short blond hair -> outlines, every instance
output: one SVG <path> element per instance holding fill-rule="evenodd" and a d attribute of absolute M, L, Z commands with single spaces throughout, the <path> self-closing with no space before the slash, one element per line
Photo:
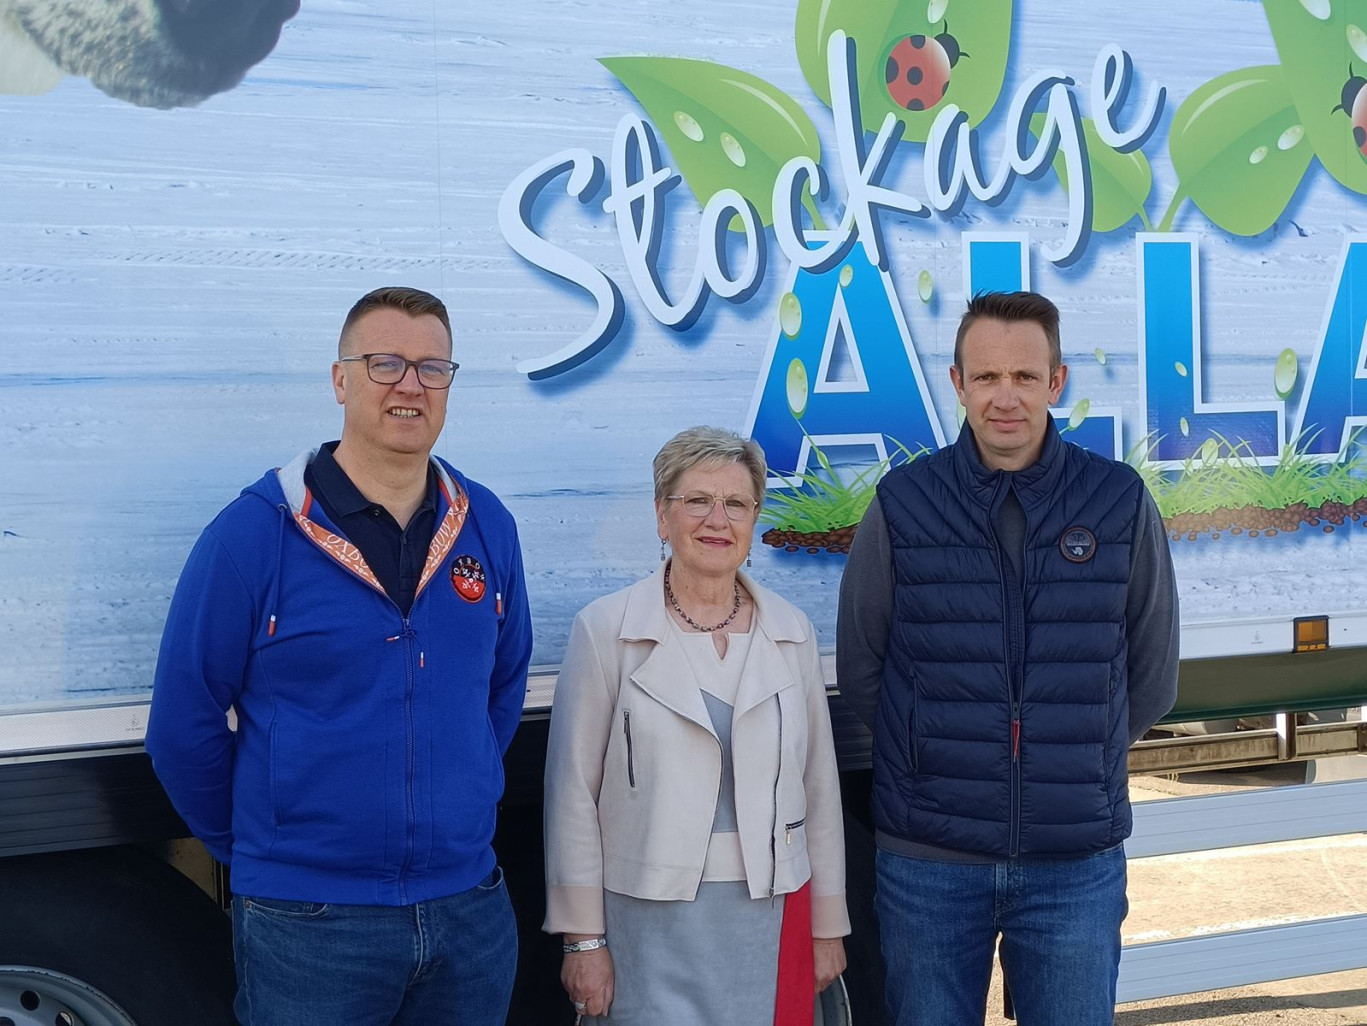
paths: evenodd
<path fill-rule="evenodd" d="M 706 426 L 696 426 L 677 433 L 659 451 L 653 461 L 654 495 L 656 502 L 663 502 L 666 495 L 671 494 L 684 473 L 695 466 L 737 463 L 744 467 L 751 476 L 756 502 L 762 505 L 767 477 L 767 467 L 764 452 L 758 443 L 728 430 Z"/>

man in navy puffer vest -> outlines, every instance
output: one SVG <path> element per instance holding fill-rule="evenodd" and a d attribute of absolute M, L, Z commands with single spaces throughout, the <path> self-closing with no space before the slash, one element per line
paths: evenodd
<path fill-rule="evenodd" d="M 959 326 L 951 378 L 967 416 L 957 443 L 888 473 L 860 526 L 841 587 L 837 661 L 839 689 L 874 733 L 874 817 L 877 830 L 877 903 L 888 974 L 887 1001 L 896 1026 L 959 1026 L 984 1020 L 993 949 L 1001 936 L 1001 958 L 1021 1026 L 1101 1026 L 1112 1022 L 1126 882 L 1123 841 L 1132 827 L 1127 788 L 1127 747 L 1172 707 L 1176 694 L 1178 624 L 1176 592 L 1166 534 L 1155 504 L 1133 469 L 1062 441 L 1049 412 L 1066 382 L 1055 305 L 1035 293 L 982 293 L 972 300 Z"/>

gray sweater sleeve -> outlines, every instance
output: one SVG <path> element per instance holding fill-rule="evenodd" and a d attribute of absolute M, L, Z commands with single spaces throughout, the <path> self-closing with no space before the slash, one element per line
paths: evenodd
<path fill-rule="evenodd" d="M 861 522 L 849 554 L 840 589 L 837 624 L 836 674 L 838 688 L 856 715 L 872 730 L 874 725 L 891 623 L 894 592 L 894 578 L 890 538 L 879 500 L 874 498 Z"/>
<path fill-rule="evenodd" d="M 1172 708 L 1176 700 L 1179 653 L 1179 608 L 1174 572 L 1167 534 L 1154 500 L 1146 490 L 1142 496 L 1132 556 L 1130 582 L 1126 612 L 1128 647 L 1127 666 L 1129 705 L 1129 731 L 1131 743 L 1141 738 L 1148 729 Z"/>

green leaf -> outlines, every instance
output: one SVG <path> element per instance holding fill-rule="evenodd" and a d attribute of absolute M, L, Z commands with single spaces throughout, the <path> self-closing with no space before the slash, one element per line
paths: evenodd
<path fill-rule="evenodd" d="M 1091 230 L 1095 232 L 1108 232 L 1124 226 L 1137 215 L 1147 224 L 1145 206 L 1153 184 L 1151 165 L 1141 151 L 1121 153 L 1105 143 L 1098 134 L 1093 119 L 1085 118 L 1082 123 L 1090 170 L 1093 199 Z M 1069 188 L 1064 156 L 1058 152 L 1052 165 L 1065 191 Z M 1037 113 L 1030 119 L 1030 131 L 1038 140 L 1045 121 L 1044 113 Z"/>
<path fill-rule="evenodd" d="M 967 114 L 969 125 L 976 125 L 988 115 L 1000 95 L 1009 53 L 1013 0 L 799 0 L 795 36 L 800 67 L 816 95 L 830 107 L 831 101 L 826 53 L 831 33 L 840 28 L 856 43 L 857 77 L 863 121 L 867 130 L 876 131 L 890 111 L 904 123 L 906 139 L 924 143 L 936 116 L 947 104 L 955 104 Z M 948 87 L 941 99 L 929 103 L 923 111 L 910 110 L 892 97 L 888 80 L 889 60 L 898 44 L 912 35 L 924 37 L 918 54 L 943 70 L 941 60 L 954 55 L 936 37 L 951 36 L 960 52 L 948 74 Z M 899 96 L 916 91 L 898 84 Z M 902 76 L 909 66 L 895 69 Z"/>
<path fill-rule="evenodd" d="M 1231 233 L 1250 237 L 1267 230 L 1286 209 L 1313 157 L 1281 67 L 1274 65 L 1237 70 L 1215 78 L 1192 93 L 1177 110 L 1169 136 L 1169 151 L 1182 189 L 1212 222 Z"/>
<path fill-rule="evenodd" d="M 1367 160 L 1353 140 L 1352 101 L 1347 112 L 1339 108 L 1349 77 L 1367 75 L 1367 43 L 1362 30 L 1367 27 L 1367 0 L 1335 0 L 1331 3 L 1307 5 L 1328 17 L 1318 17 L 1300 0 L 1264 0 L 1264 7 L 1281 62 L 1286 86 L 1315 155 L 1335 179 L 1354 192 L 1367 194 Z"/>
<path fill-rule="evenodd" d="M 628 89 L 646 111 L 668 147 L 679 171 L 702 206 L 720 190 L 733 188 L 754 205 L 766 227 L 772 223 L 772 191 L 780 168 L 793 157 L 804 155 L 819 162 L 821 145 L 814 125 L 796 101 L 771 84 L 751 74 L 712 62 L 668 57 L 608 57 L 599 61 Z"/>

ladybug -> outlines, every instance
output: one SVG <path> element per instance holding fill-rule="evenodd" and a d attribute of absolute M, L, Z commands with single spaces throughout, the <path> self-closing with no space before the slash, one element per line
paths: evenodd
<path fill-rule="evenodd" d="M 1363 158 L 1367 160 L 1367 88 L 1367 79 L 1354 74 L 1350 64 L 1349 77 L 1342 89 L 1340 103 L 1330 112 L 1342 110 L 1350 117 L 1353 140 Z"/>
<path fill-rule="evenodd" d="M 944 31 L 934 37 L 918 34 L 906 36 L 893 47 L 887 59 L 885 72 L 888 92 L 894 102 L 905 109 L 913 111 L 929 110 L 941 102 L 949 86 L 951 72 L 960 59 L 970 55 L 962 51 L 956 38 L 949 33 L 946 23 Z"/>

